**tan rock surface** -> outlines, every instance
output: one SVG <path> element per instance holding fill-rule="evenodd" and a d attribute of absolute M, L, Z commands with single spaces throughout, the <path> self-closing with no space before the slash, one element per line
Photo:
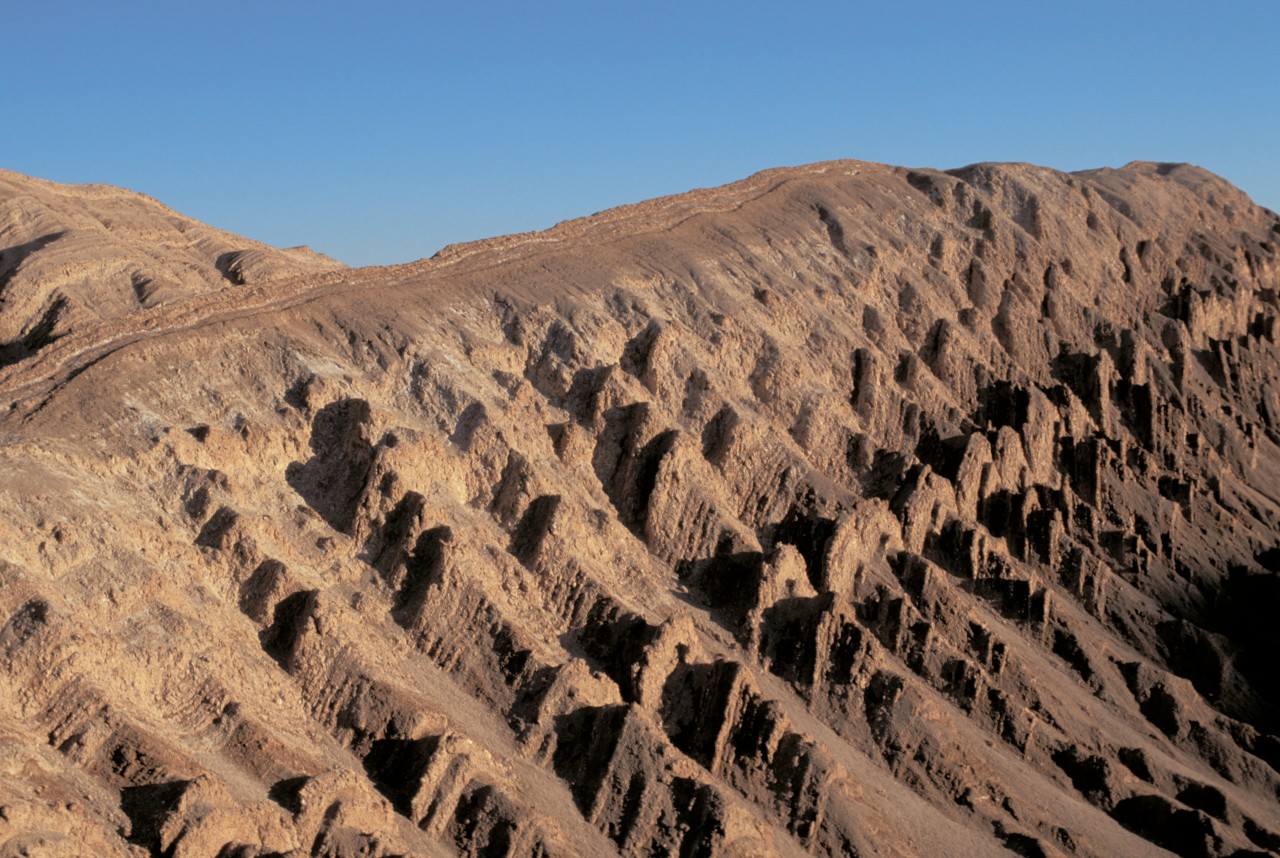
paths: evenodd
<path fill-rule="evenodd" d="M 1144 164 L 1070 175 L 1027 165 L 979 165 L 949 172 L 836 162 L 762 173 L 735 185 L 626 207 L 538 233 L 464 245 L 411 265 L 354 271 L 210 230 L 131 193 L 0 175 L 0 298 L 0 665 L 0 855 L 994 855 L 1248 855 L 1280 852 L 1280 691 L 1271 668 L 1280 585 L 1279 218 L 1195 166 Z"/>
<path fill-rule="evenodd" d="M 74 329 L 182 298 L 287 277 L 340 269 L 341 264 L 305 247 L 280 250 L 210 227 L 176 213 L 149 197 L 105 185 L 65 186 L 0 169 L 0 327 L 0 367 L 19 362 Z"/>

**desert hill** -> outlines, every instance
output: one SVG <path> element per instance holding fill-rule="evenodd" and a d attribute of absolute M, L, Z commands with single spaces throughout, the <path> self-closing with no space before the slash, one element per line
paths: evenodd
<path fill-rule="evenodd" d="M 762 173 L 734 185 L 629 206 L 534 233 L 463 245 L 411 265 L 354 270 L 207 229 L 135 194 L 0 175 L 0 341 L 0 821 L 0 854 L 225 856 L 558 855 L 1280 855 L 1280 693 L 1274 671 L 1280 564 L 1280 220 L 1223 180 L 1193 166 L 1143 163 L 1072 174 L 1021 164 L 982 164 L 945 172 L 834 162 Z"/>
<path fill-rule="evenodd" d="M 18 362 L 71 330 L 88 323 L 117 317 L 181 297 L 213 292 L 225 287 L 341 268 L 339 263 L 304 247 L 280 250 L 212 228 L 172 211 L 151 198 L 114 187 L 61 185 L 0 169 L 0 303 L 0 366 Z"/>

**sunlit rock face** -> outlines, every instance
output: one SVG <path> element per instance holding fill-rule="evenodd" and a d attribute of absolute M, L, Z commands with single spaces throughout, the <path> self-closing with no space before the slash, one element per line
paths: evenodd
<path fill-rule="evenodd" d="M 278 251 L 192 222 L 141 196 L 0 175 L 0 850 L 3 854 L 227 856 L 558 855 L 1254 855 L 1280 852 L 1280 693 L 1273 665 L 1280 594 L 1280 218 L 1195 166 L 1143 163 L 1070 175 L 1027 165 L 979 165 L 947 172 L 836 162 L 759 174 L 740 183 L 614 210 L 541 232 L 460 246 L 403 267 L 349 270 L 306 250 Z"/>

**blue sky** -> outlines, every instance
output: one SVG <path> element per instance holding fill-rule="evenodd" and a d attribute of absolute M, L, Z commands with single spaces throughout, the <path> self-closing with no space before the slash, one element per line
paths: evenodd
<path fill-rule="evenodd" d="M 147 193 L 195 218 L 281 247 L 305 243 L 354 265 L 402 262 L 432 254 L 444 244 L 533 229 L 626 202 L 732 181 L 761 169 L 842 157 L 945 168 L 983 160 L 1029 161 L 1068 170 L 1146 160 L 1192 161 L 1222 174 L 1270 209 L 1280 207 L 1280 2 L 1052 2 L 751 2 L 294 2 L 28 2 L 4 2 L 4 116 L 0 126 L 0 166 L 59 181 L 112 183 Z"/>

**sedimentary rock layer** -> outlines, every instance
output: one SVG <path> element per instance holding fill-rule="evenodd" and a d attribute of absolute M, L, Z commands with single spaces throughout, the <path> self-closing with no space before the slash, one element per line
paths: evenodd
<path fill-rule="evenodd" d="M 0 204 L 38 226 L 2 233 L 0 425 L 0 852 L 54 855 L 992 855 L 1248 855 L 1280 852 L 1280 693 L 1272 666 L 1280 574 L 1280 220 L 1219 178 L 1191 166 L 1140 163 L 1071 175 L 1026 165 L 978 165 L 946 172 L 840 162 L 762 173 L 738 184 L 618 209 L 539 233 L 465 245 L 408 266 L 350 271 L 285 255 L 209 230 L 122 192 L 63 188 L 4 174 Z M 91 306 L 121 281 L 135 301 L 42 323 L 52 305 Z M 193 273 L 183 289 L 137 288 L 138 276 L 179 269 Z"/>

